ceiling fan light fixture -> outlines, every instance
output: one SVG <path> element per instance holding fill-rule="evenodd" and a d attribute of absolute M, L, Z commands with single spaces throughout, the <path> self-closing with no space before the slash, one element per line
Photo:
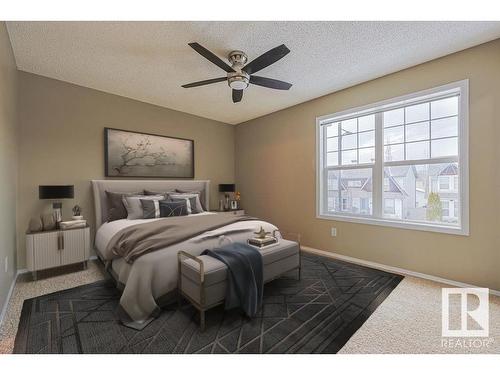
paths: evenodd
<path fill-rule="evenodd" d="M 235 73 L 228 73 L 228 86 L 235 90 L 243 90 L 247 88 L 249 84 L 249 75 L 243 72 L 239 73 Z"/>
<path fill-rule="evenodd" d="M 248 58 L 246 54 L 239 50 L 231 51 L 228 56 L 229 65 L 213 53 L 198 43 L 194 42 L 187 44 L 202 56 L 223 70 L 227 73 L 227 77 L 214 78 L 182 85 L 182 87 L 187 88 L 197 87 L 220 82 L 227 80 L 229 86 L 232 90 L 232 99 L 233 103 L 237 103 L 241 101 L 243 96 L 243 91 L 251 84 L 278 90 L 287 90 L 291 88 L 292 84 L 282 81 L 270 78 L 255 75 L 253 74 L 275 63 L 291 51 L 283 44 L 266 52 L 247 64 Z"/>

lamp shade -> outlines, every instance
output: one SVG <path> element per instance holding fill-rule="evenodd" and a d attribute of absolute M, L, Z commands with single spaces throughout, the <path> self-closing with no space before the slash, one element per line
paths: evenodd
<path fill-rule="evenodd" d="M 70 199 L 74 198 L 74 185 L 39 185 L 39 199 Z"/>
<path fill-rule="evenodd" d="M 225 192 L 223 193 L 231 192 L 235 192 L 235 184 L 219 184 L 219 192 Z"/>

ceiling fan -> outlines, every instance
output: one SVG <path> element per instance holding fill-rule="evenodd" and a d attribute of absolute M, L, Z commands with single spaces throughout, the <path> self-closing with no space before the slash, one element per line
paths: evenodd
<path fill-rule="evenodd" d="M 231 64 L 229 65 L 210 51 L 198 43 L 188 43 L 194 50 L 211 62 L 227 72 L 227 76 L 200 81 L 182 85 L 183 88 L 190 88 L 226 81 L 232 90 L 232 99 L 234 103 L 242 101 L 243 90 L 247 88 L 249 84 L 253 84 L 269 88 L 281 90 L 289 90 L 292 84 L 279 80 L 253 75 L 253 74 L 278 61 L 291 51 L 283 44 L 268 51 L 246 65 L 248 59 L 246 54 L 241 51 L 233 51 L 228 54 L 228 60 Z"/>

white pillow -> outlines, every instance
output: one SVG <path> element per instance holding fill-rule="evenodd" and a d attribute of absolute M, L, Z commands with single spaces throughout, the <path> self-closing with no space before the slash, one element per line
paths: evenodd
<path fill-rule="evenodd" d="M 196 198 L 196 205 L 195 209 L 197 213 L 201 213 L 204 212 L 203 208 L 200 201 L 199 194 L 187 193 L 177 193 L 173 194 L 168 194 L 168 197 L 172 199 L 185 199 L 188 209 L 188 214 L 191 214 L 191 208 L 189 198 Z"/>
<path fill-rule="evenodd" d="M 143 219 L 143 210 L 142 205 L 140 201 L 141 199 L 150 200 L 164 200 L 166 196 L 160 195 L 147 195 L 149 196 L 141 195 L 135 196 L 125 196 L 122 198 L 123 202 L 128 214 L 127 219 L 130 220 Z"/>

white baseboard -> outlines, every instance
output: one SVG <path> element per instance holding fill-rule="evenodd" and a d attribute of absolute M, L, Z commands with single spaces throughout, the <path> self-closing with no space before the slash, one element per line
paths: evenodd
<path fill-rule="evenodd" d="M 17 278 L 20 273 L 21 272 L 17 271 L 11 283 L 11 285 L 3 306 L 0 315 L 0 326 L 3 322 L 3 320 L 6 314 L 9 303 L 14 289 L 16 284 Z"/>
<path fill-rule="evenodd" d="M 414 271 L 382 264 L 348 256 L 340 254 L 317 249 L 307 246 L 301 245 L 301 249 L 308 252 L 345 261 L 348 262 L 365 266 L 393 273 L 416 277 L 440 283 L 463 288 L 473 288 L 478 287 L 473 285 L 443 278 Z M 500 291 L 489 289 L 490 295 L 500 296 Z"/>

